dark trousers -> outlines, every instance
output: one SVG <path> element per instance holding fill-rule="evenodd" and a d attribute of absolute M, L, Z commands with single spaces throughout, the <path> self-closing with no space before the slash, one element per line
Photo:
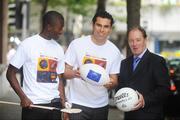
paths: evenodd
<path fill-rule="evenodd" d="M 22 120 L 61 120 L 61 112 L 56 110 L 48 110 L 37 108 L 29 108 L 31 109 L 27 108 L 22 108 Z M 60 102 L 53 102 L 55 103 L 43 104 L 35 104 L 38 105 L 53 107 L 62 108 Z"/>
<path fill-rule="evenodd" d="M 82 112 L 77 114 L 70 114 L 70 120 L 107 120 L 108 118 L 108 111 L 109 107 L 108 105 L 104 107 L 98 108 L 91 108 L 75 104 L 72 104 L 72 108 L 77 108 L 82 109 Z"/>
<path fill-rule="evenodd" d="M 162 114 L 146 112 L 142 110 L 138 110 L 140 111 L 134 111 L 126 113 L 125 112 L 124 119 L 125 120 L 164 120 L 164 116 L 163 118 Z"/>

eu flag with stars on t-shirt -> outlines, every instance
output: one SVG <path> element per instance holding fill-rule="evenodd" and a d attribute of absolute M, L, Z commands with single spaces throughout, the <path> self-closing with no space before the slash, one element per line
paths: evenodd
<path fill-rule="evenodd" d="M 87 77 L 87 78 L 96 82 L 100 82 L 99 81 L 101 77 L 101 74 L 96 72 L 92 70 L 89 70 Z"/>

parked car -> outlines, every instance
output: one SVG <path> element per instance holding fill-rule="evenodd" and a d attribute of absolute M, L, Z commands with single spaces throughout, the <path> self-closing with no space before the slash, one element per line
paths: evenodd
<path fill-rule="evenodd" d="M 169 70 L 170 80 L 170 89 L 171 93 L 169 97 L 168 98 L 167 102 L 165 106 L 165 115 L 169 118 L 174 119 L 178 119 L 176 118 L 180 119 L 180 58 L 174 58 L 176 59 L 172 59 L 167 61 L 167 65 Z"/>

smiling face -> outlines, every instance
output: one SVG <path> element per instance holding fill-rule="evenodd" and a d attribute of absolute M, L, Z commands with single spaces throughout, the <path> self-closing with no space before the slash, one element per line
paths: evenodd
<path fill-rule="evenodd" d="M 134 28 L 136 29 L 133 29 L 129 32 L 128 37 L 128 43 L 133 54 L 133 55 L 137 56 L 141 54 L 145 49 L 146 48 L 147 38 L 144 36 L 142 30 L 141 32 L 138 28 Z"/>
<path fill-rule="evenodd" d="M 112 29 L 111 20 L 107 18 L 97 17 L 95 23 L 93 25 L 93 38 L 97 41 L 101 42 L 106 41 L 107 38 L 111 32 Z"/>

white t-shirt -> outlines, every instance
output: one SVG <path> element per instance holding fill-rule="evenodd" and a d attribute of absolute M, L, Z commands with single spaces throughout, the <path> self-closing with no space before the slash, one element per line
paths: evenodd
<path fill-rule="evenodd" d="M 70 65 L 74 67 L 74 69 L 78 68 L 82 65 L 88 63 L 86 62 L 91 62 L 100 65 L 105 68 L 108 74 L 118 74 L 120 69 L 120 63 L 122 59 L 122 55 L 118 49 L 113 43 L 108 40 L 107 41 L 104 45 L 99 46 L 93 43 L 91 39 L 91 36 L 86 36 L 80 38 L 73 41 L 72 41 L 67 50 L 65 56 L 65 62 Z M 106 106 L 108 103 L 108 91 L 105 87 L 101 86 L 94 86 L 78 78 L 74 78 L 74 79 L 69 81 L 69 90 L 68 92 L 69 96 L 68 101 L 72 102 L 73 103 L 89 107 L 96 108 Z"/>
<path fill-rule="evenodd" d="M 59 83 L 58 74 L 60 74 L 64 72 L 64 52 L 62 48 L 56 41 L 52 40 L 47 40 L 43 38 L 39 35 L 35 35 L 33 36 L 28 38 L 23 41 L 19 46 L 16 53 L 13 57 L 9 63 L 17 68 L 21 68 L 19 67 L 23 66 L 24 79 L 23 86 L 23 90 L 28 97 L 35 104 L 45 103 L 49 103 L 53 98 L 59 98 L 59 94 L 58 87 Z"/>
<path fill-rule="evenodd" d="M 16 52 L 17 51 L 13 48 L 9 50 L 7 54 L 7 64 L 9 64 L 9 62 Z"/>

